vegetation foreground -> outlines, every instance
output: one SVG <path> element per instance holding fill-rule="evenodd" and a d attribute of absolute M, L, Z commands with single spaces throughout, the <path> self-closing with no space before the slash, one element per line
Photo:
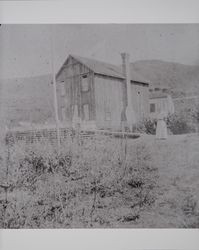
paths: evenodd
<path fill-rule="evenodd" d="M 95 228 L 132 227 L 199 227 L 198 199 L 199 175 L 198 161 L 199 137 L 191 135 L 170 136 L 167 141 L 156 141 L 152 135 L 143 136 L 138 139 L 113 138 L 106 136 L 98 135 L 90 138 L 83 138 L 75 137 L 66 139 L 59 154 L 55 151 L 55 147 L 44 141 L 32 144 L 16 143 L 1 148 L 0 199 L 0 228 L 86 228 L 91 227 Z"/>

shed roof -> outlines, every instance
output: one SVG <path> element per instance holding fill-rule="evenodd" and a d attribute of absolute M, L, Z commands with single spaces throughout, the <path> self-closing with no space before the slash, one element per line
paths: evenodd
<path fill-rule="evenodd" d="M 72 57 L 73 58 L 84 65 L 95 73 L 98 74 L 109 76 L 121 79 L 125 79 L 125 77 L 122 72 L 122 68 L 116 65 L 104 62 L 89 58 L 77 56 L 75 55 L 69 55 L 68 59 L 70 57 Z M 130 70 L 131 77 L 131 81 L 147 84 L 149 84 L 149 80 L 148 82 L 143 76 L 138 73 L 131 67 L 131 72 Z M 57 78 L 61 72 L 67 61 L 67 59 L 57 74 Z"/>
<path fill-rule="evenodd" d="M 167 93 L 157 92 L 153 92 L 152 94 L 151 92 L 149 98 L 152 99 L 163 98 L 167 98 L 169 95 Z"/>

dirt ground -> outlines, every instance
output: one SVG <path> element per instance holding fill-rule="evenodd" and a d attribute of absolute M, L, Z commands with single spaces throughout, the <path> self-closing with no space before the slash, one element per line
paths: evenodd
<path fill-rule="evenodd" d="M 144 136 L 136 141 L 144 141 L 151 149 L 152 155 L 154 160 L 154 164 L 159 168 L 159 179 L 156 203 L 150 210 L 143 212 L 140 223 L 139 223 L 138 227 L 160 228 L 199 227 L 199 136 L 196 134 L 189 134 L 187 135 L 172 135 L 166 140 L 156 140 L 154 136 Z"/>

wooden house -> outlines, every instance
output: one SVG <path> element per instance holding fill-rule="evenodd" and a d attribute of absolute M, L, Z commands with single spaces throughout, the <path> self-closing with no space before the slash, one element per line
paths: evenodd
<path fill-rule="evenodd" d="M 120 128 L 122 112 L 130 102 L 133 113 L 135 122 L 137 122 L 145 116 L 148 116 L 149 110 L 148 82 L 141 76 L 131 68 L 128 62 L 128 54 L 124 53 L 123 62 L 122 67 L 91 59 L 73 55 L 69 55 L 57 74 L 56 77 L 57 85 L 58 107 L 59 119 L 67 125 L 71 125 L 74 120 L 80 120 L 82 126 L 95 127 L 99 129 L 107 129 L 109 128 L 116 129 Z M 127 67 L 130 71 L 129 77 L 127 76 L 125 70 Z M 130 95 L 126 90 L 130 88 Z M 127 83 L 131 87 L 127 88 Z M 128 98 L 132 99 L 128 102 Z"/>

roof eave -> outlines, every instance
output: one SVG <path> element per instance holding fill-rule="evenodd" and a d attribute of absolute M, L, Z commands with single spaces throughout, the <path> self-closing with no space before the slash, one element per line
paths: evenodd
<path fill-rule="evenodd" d="M 108 74 L 110 75 L 105 74 L 95 71 L 86 65 L 77 57 L 75 55 L 69 54 L 67 58 L 62 65 L 55 77 L 57 78 L 55 79 L 58 79 L 61 73 L 64 68 L 65 63 L 66 64 L 70 57 L 71 57 L 80 63 L 84 65 L 91 71 L 95 74 L 98 75 L 110 77 L 122 80 L 125 80 L 125 77 L 121 75 L 120 76 L 118 75 L 119 76 Z M 143 85 L 148 86 L 152 83 L 144 81 L 139 81 L 131 79 L 131 83 L 137 83 Z"/>
<path fill-rule="evenodd" d="M 134 80 L 130 80 L 132 81 L 130 82 L 135 84 L 136 83 L 139 85 L 144 85 L 149 86 L 149 83 L 147 82 Z"/>

